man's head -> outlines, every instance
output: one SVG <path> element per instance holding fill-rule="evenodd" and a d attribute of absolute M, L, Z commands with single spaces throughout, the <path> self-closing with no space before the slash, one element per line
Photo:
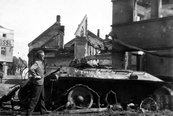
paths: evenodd
<path fill-rule="evenodd" d="M 45 55 L 43 50 L 38 50 L 36 53 L 36 58 L 42 60 L 43 62 L 44 58 Z"/>

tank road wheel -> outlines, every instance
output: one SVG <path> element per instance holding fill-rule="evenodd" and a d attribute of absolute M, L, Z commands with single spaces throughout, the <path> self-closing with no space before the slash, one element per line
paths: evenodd
<path fill-rule="evenodd" d="M 158 89 L 154 92 L 155 99 L 158 105 L 158 109 L 160 110 L 169 109 L 173 109 L 172 107 L 173 107 L 172 103 L 173 105 L 173 98 L 172 100 L 173 96 L 173 90 L 172 90 L 169 88 L 165 86 L 162 87 Z"/>
<path fill-rule="evenodd" d="M 141 108 L 142 112 L 151 111 L 157 111 L 158 109 L 158 107 L 156 101 L 152 98 L 150 97 L 145 98 L 143 101 L 142 101 L 140 105 L 140 110 Z"/>
<path fill-rule="evenodd" d="M 72 105 L 74 106 L 72 107 L 79 108 L 91 108 L 91 107 L 93 104 L 93 96 L 90 90 L 85 87 L 84 87 L 79 86 L 74 88 L 69 92 L 68 97 L 68 102 Z"/>

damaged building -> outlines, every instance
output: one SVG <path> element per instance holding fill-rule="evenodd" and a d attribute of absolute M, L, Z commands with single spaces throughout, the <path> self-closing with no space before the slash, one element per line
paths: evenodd
<path fill-rule="evenodd" d="M 64 29 L 65 29 L 63 25 L 61 25 L 60 21 L 60 17 L 59 14 L 56 18 L 56 22 L 46 30 L 38 36 L 38 37 L 28 44 L 29 48 L 29 55 L 28 53 L 29 61 L 29 66 L 31 65 L 34 59 L 33 58 L 35 51 L 36 51 L 41 49 L 45 51 L 45 55 L 46 68 L 47 66 L 49 71 L 50 70 L 55 67 L 57 67 L 57 63 L 56 63 L 58 59 L 57 60 L 57 55 L 58 51 L 62 50 L 63 49 L 64 37 Z M 64 55 L 63 58 L 60 55 L 59 57 L 58 55 L 59 59 L 64 59 Z"/>
<path fill-rule="evenodd" d="M 112 26 L 112 31 L 110 34 L 113 39 L 113 50 L 112 54 L 113 60 L 112 59 L 113 64 L 111 65 L 115 68 L 120 69 L 126 68 L 124 69 L 142 70 L 150 73 L 164 79 L 168 77 L 171 79 L 173 74 L 173 58 L 172 60 L 173 52 L 172 27 L 172 2 L 169 0 L 150 0 L 152 1 L 147 0 L 143 1 L 139 0 L 140 1 L 132 0 L 112 0 L 113 6 L 113 10 L 112 17 L 113 15 Z"/>
<path fill-rule="evenodd" d="M 13 55 L 14 39 L 14 31 L 10 29 L 8 29 L 2 26 L 0 26 L 0 72 L 3 72 L 3 75 L 6 76 L 7 74 L 8 65 L 6 64 L 9 62 L 13 62 Z"/>
<path fill-rule="evenodd" d="M 75 38 L 68 42 L 64 45 L 64 26 L 61 25 L 60 21 L 60 17 L 58 14 L 57 19 L 57 21 L 49 28 L 41 34 L 38 37 L 28 44 L 29 48 L 29 56 L 28 54 L 29 60 L 29 66 L 32 62 L 34 53 L 38 50 L 41 49 L 45 51 L 45 62 L 47 71 L 50 72 L 53 70 L 57 69 L 57 67 L 65 66 L 69 66 L 70 62 L 74 60 L 75 59 L 79 59 L 86 58 L 91 65 L 97 65 L 99 62 L 99 65 L 105 65 L 111 67 L 112 63 L 111 58 L 111 51 L 112 47 L 111 40 L 107 38 L 105 40 L 99 37 L 99 28 L 97 34 L 98 35 L 96 35 L 87 29 L 87 15 L 85 16 L 79 25 L 75 33 Z"/>
<path fill-rule="evenodd" d="M 75 33 L 75 35 L 76 37 L 66 44 L 65 44 L 64 48 L 68 48 L 66 49 L 72 48 L 74 51 L 74 55 L 76 59 L 86 58 L 87 59 L 89 64 L 93 65 L 97 65 L 97 64 L 111 67 L 112 63 L 111 54 L 112 47 L 111 40 L 109 42 L 109 38 L 105 39 L 100 38 L 100 31 L 98 28 L 96 36 L 94 33 L 87 29 L 87 15 L 83 18 L 82 22 L 79 25 Z"/>

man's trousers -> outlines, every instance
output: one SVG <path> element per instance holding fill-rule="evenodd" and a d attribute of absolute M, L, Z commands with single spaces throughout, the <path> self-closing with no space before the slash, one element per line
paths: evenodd
<path fill-rule="evenodd" d="M 38 104 L 38 106 L 40 113 L 42 113 L 46 111 L 47 111 L 45 106 L 44 93 L 44 86 L 42 85 L 37 85 L 33 84 L 32 86 L 31 84 L 31 97 L 29 105 L 28 103 L 29 107 L 28 105 L 28 111 L 26 111 L 30 114 L 32 114 L 32 113 L 36 107 Z"/>

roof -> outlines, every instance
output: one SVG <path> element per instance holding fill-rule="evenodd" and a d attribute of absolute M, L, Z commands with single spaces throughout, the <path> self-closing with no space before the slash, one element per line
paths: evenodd
<path fill-rule="evenodd" d="M 51 39 L 55 39 L 53 38 L 61 33 L 64 33 L 64 26 L 61 26 L 59 22 L 55 22 L 55 23 L 42 33 L 35 39 L 31 42 L 28 44 L 28 45 L 30 49 L 30 51 L 35 48 L 37 48 L 41 47 L 46 43 L 50 41 Z"/>
<path fill-rule="evenodd" d="M 103 42 L 104 40 L 100 38 L 90 31 L 88 29 L 88 38 L 86 37 L 88 42 L 95 48 L 102 49 L 104 49 L 104 45 Z M 75 41 L 75 38 L 73 39 L 64 45 L 65 49 L 67 47 L 72 47 L 70 46 L 74 45 Z"/>
<path fill-rule="evenodd" d="M 89 42 L 94 48 L 103 49 L 104 49 L 103 39 L 102 39 L 99 37 L 95 35 L 95 34 L 88 30 L 88 38 L 87 38 Z"/>
<path fill-rule="evenodd" d="M 6 33 L 13 33 L 13 30 L 12 29 L 8 29 L 0 25 L 0 30 Z"/>
<path fill-rule="evenodd" d="M 75 38 L 71 40 L 64 45 L 64 48 L 70 47 L 74 45 L 75 41 Z"/>

